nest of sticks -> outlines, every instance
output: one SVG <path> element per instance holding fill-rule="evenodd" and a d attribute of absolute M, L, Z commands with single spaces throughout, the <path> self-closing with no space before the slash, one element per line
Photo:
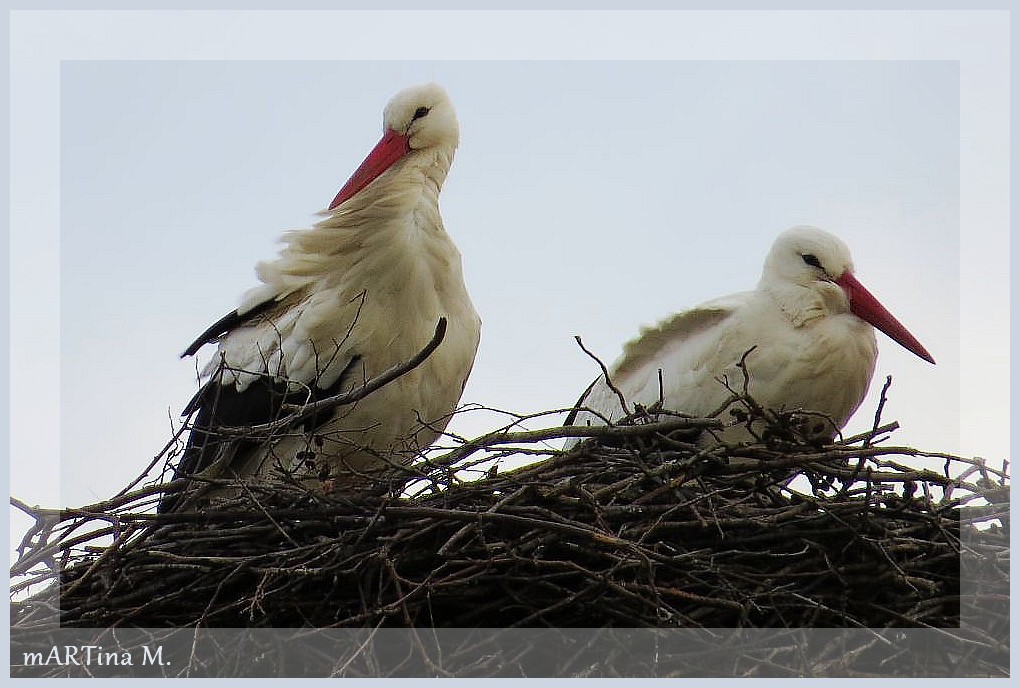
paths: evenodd
<path fill-rule="evenodd" d="M 443 670 L 428 655 L 418 634 L 401 661 L 390 667 L 377 654 L 366 660 L 374 644 L 354 639 L 341 653 L 332 645 L 322 672 L 349 676 L 455 672 L 496 677 L 536 656 L 549 675 L 614 675 L 620 647 L 634 647 L 632 637 L 613 635 L 615 648 L 577 666 L 578 653 L 550 651 L 552 629 L 886 629 L 872 631 L 834 653 L 831 641 L 810 650 L 810 641 L 786 643 L 750 661 L 747 652 L 726 654 L 725 667 L 711 674 L 777 675 L 775 667 L 795 665 L 794 674 L 854 675 L 851 666 L 890 644 L 890 629 L 926 629 L 956 643 L 953 652 L 914 662 L 906 671 L 925 675 L 1008 675 L 1008 481 L 1005 466 L 888 444 L 895 423 L 882 424 L 880 405 L 872 432 L 823 445 L 810 439 L 804 416 L 770 413 L 736 392 L 730 406 L 714 419 L 642 411 L 611 427 L 518 429 L 533 416 L 470 440 L 394 473 L 378 489 L 329 493 L 286 482 L 248 490 L 215 508 L 164 514 L 152 512 L 165 485 L 133 486 L 103 503 L 70 510 L 43 510 L 12 501 L 35 519 L 12 568 L 12 657 L 17 647 L 46 647 L 59 631 L 87 628 L 88 638 L 136 629 L 531 629 L 510 649 L 503 635 L 497 647 L 458 640 L 458 653 L 446 646 Z M 739 445 L 694 442 L 725 422 L 767 422 L 757 441 Z M 696 675 L 689 650 L 718 651 L 718 640 L 689 645 L 686 661 L 667 668 L 659 653 L 622 674 Z M 274 675 L 285 648 L 260 646 L 261 668 L 209 670 L 209 675 Z M 563 437 L 588 437 L 569 451 L 559 448 Z M 416 673 L 407 663 L 417 651 L 424 663 Z M 505 466 L 523 457 L 532 462 L 518 469 Z M 50 674 L 73 673 L 69 667 L 48 667 Z M 903 648 L 885 650 L 881 664 Z"/>

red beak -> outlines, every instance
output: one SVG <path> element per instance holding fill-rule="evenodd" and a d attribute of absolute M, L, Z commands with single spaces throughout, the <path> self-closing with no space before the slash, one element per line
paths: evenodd
<path fill-rule="evenodd" d="M 902 346 L 916 355 L 933 364 L 935 363 L 934 359 L 912 334 L 848 271 L 833 282 L 842 287 L 850 302 L 850 309 L 853 314 L 869 323 L 887 335 Z"/>
<path fill-rule="evenodd" d="M 380 140 L 344 185 L 329 206 L 330 211 L 356 194 L 389 168 L 398 160 L 411 150 L 407 136 L 388 129 Z"/>

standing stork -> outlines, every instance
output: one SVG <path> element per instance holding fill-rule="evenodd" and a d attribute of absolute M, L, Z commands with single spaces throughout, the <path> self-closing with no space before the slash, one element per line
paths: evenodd
<path fill-rule="evenodd" d="M 205 344 L 216 343 L 217 351 L 202 373 L 206 383 L 182 412 L 193 417 L 191 434 L 174 476 L 251 477 L 264 480 L 275 470 L 295 471 L 344 484 L 392 464 L 407 465 L 441 434 L 457 406 L 472 367 L 480 336 L 480 320 L 464 285 L 460 253 L 442 225 L 438 197 L 459 143 L 459 128 L 452 103 L 441 86 L 430 84 L 397 92 L 383 111 L 384 134 L 324 212 L 325 218 L 308 229 L 287 232 L 279 257 L 256 265 L 261 284 L 244 294 L 238 307 L 209 327 L 181 355 L 192 356 Z M 438 347 L 422 364 L 353 404 L 321 413 L 299 426 L 265 439 L 220 435 L 215 428 L 260 425 L 286 414 L 286 406 L 316 400 L 355 388 L 397 364 L 410 360 L 431 341 L 441 318 L 446 320 L 445 336 Z M 181 508 L 181 493 L 165 494 L 159 511 Z"/>
<path fill-rule="evenodd" d="M 919 357 L 934 364 L 934 359 L 855 277 L 850 252 L 840 239 L 815 227 L 799 226 L 782 233 L 771 246 L 757 289 L 723 297 L 675 315 L 642 331 L 638 338 L 626 344 L 623 355 L 608 372 L 612 388 L 601 375 L 578 400 L 578 410 L 568 417 L 567 425 L 600 424 L 621 418 L 627 411 L 620 399 L 649 408 L 661 400 L 664 408 L 696 416 L 705 416 L 718 410 L 732 395 L 731 389 L 742 390 L 746 369 L 748 394 L 764 409 L 779 411 L 805 411 L 828 419 L 818 434 L 832 438 L 843 427 L 866 396 L 875 368 L 877 356 L 876 328 Z M 744 425 L 732 425 L 722 435 L 731 440 L 751 438 Z"/>

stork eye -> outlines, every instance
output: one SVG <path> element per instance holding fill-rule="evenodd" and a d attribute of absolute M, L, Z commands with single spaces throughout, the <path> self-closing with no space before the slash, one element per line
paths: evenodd
<path fill-rule="evenodd" d="M 423 106 L 421 106 L 416 109 L 413 116 L 412 121 L 426 116 L 429 112 L 430 108 Z"/>
<path fill-rule="evenodd" d="M 802 259 L 806 264 L 819 269 L 822 269 L 822 265 L 816 256 L 812 254 L 802 254 Z"/>

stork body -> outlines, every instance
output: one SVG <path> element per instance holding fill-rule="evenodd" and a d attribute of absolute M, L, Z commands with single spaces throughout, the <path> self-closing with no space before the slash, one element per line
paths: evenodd
<path fill-rule="evenodd" d="M 626 346 L 623 355 L 610 369 L 610 379 L 628 403 L 649 407 L 661 401 L 664 408 L 700 417 L 716 412 L 736 391 L 744 390 L 746 368 L 748 393 L 761 407 L 776 411 L 805 411 L 831 421 L 823 424 L 821 433 L 832 437 L 843 427 L 864 399 L 874 372 L 877 356 L 875 326 L 921 358 L 935 362 L 923 347 L 855 278 L 849 251 L 840 239 L 814 227 L 796 227 L 779 235 L 768 256 L 756 290 L 730 295 L 677 314 L 644 331 Z M 612 422 L 626 414 L 619 397 L 600 376 L 580 399 L 577 406 L 589 408 Z M 600 416 L 581 410 L 568 419 L 568 425 L 602 424 Z M 724 440 L 749 439 L 746 427 L 736 423 L 723 432 Z"/>
<path fill-rule="evenodd" d="M 464 285 L 459 251 L 444 229 L 437 199 L 453 159 L 460 134 L 452 105 L 442 88 L 432 84 L 399 92 L 384 109 L 384 136 L 333 201 L 322 220 L 309 229 L 288 232 L 278 259 L 257 264 L 261 284 L 243 295 L 240 306 L 205 331 L 184 353 L 190 355 L 209 342 L 218 346 L 202 375 L 208 380 L 184 412 L 194 415 L 192 432 L 176 476 L 195 475 L 216 466 L 220 476 L 262 477 L 279 468 L 345 481 L 386 466 L 389 461 L 407 465 L 442 432 L 459 401 L 479 344 L 480 321 Z M 263 442 L 221 437 L 204 429 L 226 426 L 239 427 L 269 422 L 283 414 L 284 406 L 318 399 L 353 389 L 392 366 L 413 358 L 430 340 L 441 317 L 448 321 L 444 341 L 421 365 L 355 403 L 326 413 Z M 177 502 L 171 495 L 160 504 L 161 510 L 175 509 Z"/>

